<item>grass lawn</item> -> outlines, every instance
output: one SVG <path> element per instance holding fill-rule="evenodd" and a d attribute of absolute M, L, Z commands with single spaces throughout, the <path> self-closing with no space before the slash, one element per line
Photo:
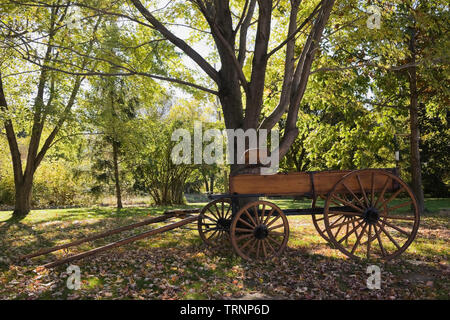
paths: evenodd
<path fill-rule="evenodd" d="M 64 243 L 85 236 L 159 215 L 169 207 L 138 207 L 126 208 L 118 212 L 112 208 L 93 208 L 37 210 L 18 223 L 7 223 L 12 212 L 0 212 L 0 299 L 223 299 L 234 298 L 331 299 L 450 299 L 449 262 L 450 252 L 450 199 L 427 199 L 426 206 L 429 212 L 422 216 L 418 236 L 406 252 L 393 262 L 354 262 L 332 248 L 318 235 L 309 216 L 289 217 L 290 231 L 289 248 L 281 258 L 263 262 L 245 262 L 230 251 L 211 252 L 202 243 L 196 230 L 180 228 L 104 252 L 98 255 L 73 262 L 81 268 L 81 290 L 69 290 L 66 286 L 67 276 L 66 265 L 49 270 L 35 267 L 64 256 L 103 245 L 164 224 L 160 224 L 143 227 L 79 246 L 65 252 L 59 251 L 27 261 L 17 261 L 18 256 L 46 247 Z M 366 288 L 367 266 L 374 263 L 382 269 L 380 290 L 370 290 Z M 274 200 L 282 208 L 306 208 L 310 206 L 308 201 Z M 202 207 L 203 203 L 192 203 L 182 207 Z M 195 223 L 188 226 L 195 229 Z"/>

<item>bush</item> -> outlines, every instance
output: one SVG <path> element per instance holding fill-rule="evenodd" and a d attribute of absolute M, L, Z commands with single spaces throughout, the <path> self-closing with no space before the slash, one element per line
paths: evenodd
<path fill-rule="evenodd" d="M 68 206 L 88 204 L 92 201 L 88 185 L 85 181 L 78 181 L 74 177 L 70 164 L 65 161 L 61 160 L 60 161 L 50 162 L 43 162 L 36 172 L 33 186 L 32 205 L 36 207 L 61 206 Z"/>
<path fill-rule="evenodd" d="M 8 174 L 5 170 L 1 170 L 4 168 L 0 168 L 0 206 L 8 205 L 12 205 L 14 204 L 15 192 L 14 179 L 12 174 Z"/>
<path fill-rule="evenodd" d="M 83 205 L 88 205 L 93 202 L 94 196 L 90 192 L 90 185 L 88 181 L 83 181 L 87 178 L 83 177 L 75 178 L 70 164 L 62 159 L 57 161 L 48 161 L 41 164 L 35 173 L 32 194 L 32 207 L 72 206 Z M 0 165 L 0 206 L 14 206 L 15 191 L 13 174 L 9 164 L 2 162 Z"/>

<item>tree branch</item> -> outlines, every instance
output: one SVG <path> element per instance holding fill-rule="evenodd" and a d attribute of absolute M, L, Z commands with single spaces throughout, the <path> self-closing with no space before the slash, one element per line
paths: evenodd
<path fill-rule="evenodd" d="M 217 71 L 197 52 L 184 41 L 176 36 L 169 30 L 157 19 L 145 8 L 139 0 L 130 0 L 136 8 L 150 23 L 153 27 L 157 30 L 172 43 L 179 48 L 189 56 L 193 61 L 197 63 L 202 70 L 206 72 L 211 79 L 217 83 L 219 80 Z"/>

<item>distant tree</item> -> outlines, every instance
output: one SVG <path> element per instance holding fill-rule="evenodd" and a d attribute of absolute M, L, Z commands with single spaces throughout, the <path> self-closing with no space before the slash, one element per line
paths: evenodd
<path fill-rule="evenodd" d="M 0 118 L 3 123 L 8 142 L 13 166 L 15 189 L 15 204 L 13 218 L 22 218 L 30 212 L 33 181 L 35 173 L 50 148 L 63 127 L 70 118 L 72 109 L 76 102 L 77 95 L 85 77 L 80 75 L 69 78 L 51 70 L 52 66 L 62 60 L 71 61 L 70 70 L 80 69 L 89 70 L 92 66 L 92 61 L 85 57 L 80 56 L 70 52 L 61 52 L 58 48 L 61 44 L 78 48 L 88 55 L 93 51 L 94 37 L 97 32 L 101 18 L 89 19 L 85 24 L 83 30 L 69 30 L 68 24 L 70 16 L 69 6 L 44 8 L 37 11 L 30 8 L 2 2 L 0 11 L 8 13 L 2 17 L 2 23 L 0 27 L 0 39 L 2 54 L 0 60 Z M 35 94 L 31 104 L 21 106 L 15 103 L 8 94 L 8 89 L 12 90 L 15 85 L 24 88 L 23 93 Z M 43 56 L 38 58 L 40 62 L 40 68 L 33 70 L 30 65 L 23 65 L 24 57 L 31 59 L 37 58 L 37 52 L 43 52 Z M 25 73 L 36 73 L 37 77 L 32 79 L 33 83 L 18 83 L 15 79 Z M 17 140 L 19 133 L 30 138 L 26 151 L 20 150 Z M 21 111 L 28 114 L 23 118 L 18 117 Z M 31 130 L 23 122 L 19 123 L 19 119 L 29 123 Z M 48 131 L 47 138 L 42 136 Z M 16 68 L 25 66 L 25 70 Z M 4 85 L 4 81 L 12 82 Z M 18 126 L 20 133 L 16 132 Z M 25 168 L 23 163 L 25 158 Z"/>
<path fill-rule="evenodd" d="M 421 157 L 423 164 L 423 176 L 424 192 L 434 197 L 439 197 L 446 198 L 450 197 L 450 172 L 449 168 L 450 158 L 450 154 L 448 149 L 450 145 L 450 131 L 449 127 L 450 119 L 450 111 L 447 112 L 444 118 L 437 116 L 431 116 L 427 114 L 424 106 L 420 106 L 419 111 L 419 124 L 421 135 Z"/>

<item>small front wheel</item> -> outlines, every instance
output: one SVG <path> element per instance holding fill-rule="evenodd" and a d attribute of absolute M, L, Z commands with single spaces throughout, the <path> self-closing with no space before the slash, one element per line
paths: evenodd
<path fill-rule="evenodd" d="M 216 248 L 228 245 L 229 247 L 229 232 L 232 216 L 232 209 L 231 200 L 227 198 L 222 198 L 210 202 L 204 207 L 199 215 L 198 222 L 198 230 L 200 237 L 203 241 L 206 244 L 211 248 Z"/>
<path fill-rule="evenodd" d="M 287 218 L 281 209 L 273 203 L 265 201 L 255 201 L 248 204 L 241 208 L 235 216 L 232 221 L 230 232 L 231 243 L 236 253 L 245 260 L 260 259 L 268 259 L 280 255 L 286 247 L 289 237 L 289 226 Z"/>

